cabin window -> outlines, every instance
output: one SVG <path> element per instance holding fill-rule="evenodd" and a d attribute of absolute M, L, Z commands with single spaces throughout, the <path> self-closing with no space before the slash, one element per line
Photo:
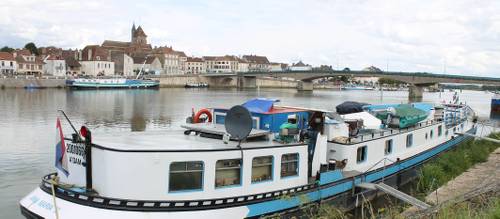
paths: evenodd
<path fill-rule="evenodd" d="M 445 132 L 445 136 L 448 136 L 449 134 L 449 130 L 446 130 Z"/>
<path fill-rule="evenodd" d="M 220 160 L 216 162 L 216 170 L 215 187 L 221 187 L 233 185 L 241 185 L 241 159 L 229 159 L 227 160 Z"/>
<path fill-rule="evenodd" d="M 216 113 L 215 116 L 215 123 L 218 124 L 224 124 L 225 122 L 225 115 L 221 115 Z"/>
<path fill-rule="evenodd" d="M 408 134 L 406 137 L 406 147 L 411 147 L 413 144 L 413 134 Z"/>
<path fill-rule="evenodd" d="M 433 136 L 433 130 L 431 130 L 430 133 L 430 137 L 432 140 Z"/>
<path fill-rule="evenodd" d="M 272 180 L 273 176 L 273 156 L 265 156 L 261 157 L 257 157 L 253 158 L 252 165 L 252 177 L 251 181 L 254 182 L 259 182 L 263 181 Z"/>
<path fill-rule="evenodd" d="M 393 144 L 393 140 L 391 138 L 390 140 L 386 140 L 385 145 L 385 147 L 384 154 L 387 155 L 392 153 Z"/>
<path fill-rule="evenodd" d="M 428 137 L 428 133 L 425 133 L 425 138 L 427 141 Z"/>
<path fill-rule="evenodd" d="M 281 158 L 281 177 L 295 176 L 298 175 L 298 171 L 299 157 L 298 153 L 293 153 L 291 154 L 283 154 Z"/>
<path fill-rule="evenodd" d="M 357 163 L 360 163 L 366 160 L 367 154 L 367 146 L 362 146 L 357 149 Z"/>
<path fill-rule="evenodd" d="M 175 162 L 171 163 L 170 168 L 169 191 L 176 191 L 191 190 L 202 189 L 203 181 L 203 162 L 199 161 L 190 161 L 188 162 Z"/>
<path fill-rule="evenodd" d="M 443 132 L 442 128 L 442 125 L 439 125 L 438 128 L 438 137 L 442 136 L 442 130 Z"/>

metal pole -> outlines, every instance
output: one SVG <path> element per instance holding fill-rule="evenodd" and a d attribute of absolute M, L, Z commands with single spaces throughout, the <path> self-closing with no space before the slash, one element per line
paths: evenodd
<path fill-rule="evenodd" d="M 456 134 L 469 136 L 477 138 L 484 140 L 491 141 L 491 142 L 500 143 L 500 140 L 495 139 L 487 137 L 483 137 L 474 135 L 473 134 L 465 133 L 458 133 Z"/>
<path fill-rule="evenodd" d="M 78 132 L 68 117 L 63 110 L 59 110 L 57 111 L 61 112 L 68 122 L 74 131 L 78 136 L 80 136 Z"/>

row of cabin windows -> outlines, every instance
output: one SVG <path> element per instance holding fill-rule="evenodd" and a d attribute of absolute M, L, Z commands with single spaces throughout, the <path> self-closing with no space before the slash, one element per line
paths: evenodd
<path fill-rule="evenodd" d="M 430 136 L 431 140 L 434 136 L 434 130 L 430 130 L 429 135 L 427 132 L 425 135 L 425 136 L 426 141 L 429 137 L 430 134 Z M 438 133 L 438 137 L 441 137 L 443 133 L 443 129 L 442 125 L 439 125 L 437 129 Z M 446 132 L 446 136 L 448 136 L 448 129 Z"/>
<path fill-rule="evenodd" d="M 367 146 L 362 146 L 357 149 L 357 162 L 359 163 L 365 161 L 367 156 Z M 385 141 L 384 154 L 387 155 L 391 154 L 393 150 L 393 141 L 394 140 L 390 139 Z M 408 134 L 406 137 L 406 147 L 408 148 L 412 146 L 413 146 L 413 134 Z M 438 131 L 438 137 L 442 136 L 443 132 L 443 128 L 440 124 L 437 129 Z M 433 138 L 434 133 L 432 129 L 430 132 L 430 137 Z M 425 137 L 426 141 L 428 139 L 428 135 L 426 132 Z M 447 129 L 445 135 L 448 136 L 448 131 Z"/>
<path fill-rule="evenodd" d="M 393 140 L 391 139 L 387 140 L 386 140 L 385 144 L 384 153 L 386 155 L 391 154 L 393 150 Z M 413 146 L 413 134 L 408 134 L 406 137 L 406 147 L 408 148 L 412 146 Z"/>
<path fill-rule="evenodd" d="M 203 188 L 203 178 L 204 166 L 202 161 L 189 161 L 187 162 L 174 162 L 170 164 L 169 192 L 170 191 L 198 190 Z M 241 159 L 229 159 L 225 160 L 219 160 L 216 162 L 215 175 L 215 187 L 219 188 L 227 186 L 232 186 L 241 185 L 242 181 L 242 163 Z M 274 157 L 272 156 L 253 157 L 252 164 L 252 169 L 251 182 L 253 183 L 273 180 L 273 165 Z M 282 154 L 281 165 L 281 177 L 298 176 L 299 158 L 298 153 Z"/>

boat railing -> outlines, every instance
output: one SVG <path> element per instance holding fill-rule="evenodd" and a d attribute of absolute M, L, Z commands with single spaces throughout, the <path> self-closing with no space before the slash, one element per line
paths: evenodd
<path fill-rule="evenodd" d="M 362 173 L 361 181 L 364 182 L 365 180 L 366 173 L 370 172 L 373 168 L 377 167 L 379 164 L 383 162 L 383 175 L 382 182 L 386 181 L 385 180 L 385 170 L 386 166 L 397 162 L 398 161 L 395 161 L 386 157 L 384 157 L 384 158 L 380 160 L 374 164 L 369 168 Z M 389 162 L 391 163 L 386 163 Z"/>
<path fill-rule="evenodd" d="M 351 137 L 348 138 L 348 144 L 354 144 L 370 140 L 382 138 L 386 136 L 402 133 L 410 132 L 419 128 L 428 126 L 436 124 L 441 122 L 433 119 L 418 123 L 414 126 L 404 128 L 396 129 L 390 129 L 375 133 L 375 132 L 368 134 L 363 134 Z"/>
<path fill-rule="evenodd" d="M 54 185 L 55 196 L 73 202 L 89 206 L 108 209 L 139 211 L 175 211 L 196 210 L 220 208 L 245 205 L 272 199 L 280 199 L 292 195 L 298 195 L 311 190 L 317 189 L 319 185 L 315 183 L 279 190 L 256 194 L 212 199 L 188 200 L 134 200 L 115 198 L 104 197 L 96 194 L 78 192 L 64 186 Z M 39 187 L 46 192 L 52 195 L 52 186 L 51 179 L 57 176 L 57 173 L 52 173 L 42 178 L 42 182 Z"/>

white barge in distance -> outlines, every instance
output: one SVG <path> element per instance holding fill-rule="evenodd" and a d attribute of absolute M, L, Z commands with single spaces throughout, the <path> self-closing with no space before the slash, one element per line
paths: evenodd
<path fill-rule="evenodd" d="M 357 185 L 363 183 L 386 182 L 392 178 L 399 183 L 403 174 L 424 162 L 453 147 L 469 137 L 460 133 L 475 133 L 476 127 L 472 111 L 467 105 L 446 105 L 427 108 L 427 118 L 404 128 L 395 127 L 390 115 L 385 121 L 366 118 L 367 114 L 376 115 L 381 112 L 397 112 L 398 105 L 364 107 L 357 115 L 339 115 L 330 111 L 276 105 L 277 100 L 263 99 L 254 99 L 242 105 L 251 113 L 250 132 L 244 140 L 227 134 L 225 124 L 245 125 L 236 118 L 228 118 L 232 111 L 220 108 L 204 109 L 188 118 L 189 123 L 183 126 L 185 130 L 161 132 L 138 132 L 119 135 L 92 135 L 85 126 L 70 136 L 63 136 L 61 123 L 58 118 L 55 172 L 43 177 L 41 185 L 20 201 L 21 213 L 28 218 L 208 218 L 253 218 L 276 214 L 281 215 L 293 214 L 303 204 L 327 202 L 342 206 L 353 203 Z M 422 109 L 421 104 L 410 105 Z M 405 119 L 400 113 L 398 121 Z"/>

